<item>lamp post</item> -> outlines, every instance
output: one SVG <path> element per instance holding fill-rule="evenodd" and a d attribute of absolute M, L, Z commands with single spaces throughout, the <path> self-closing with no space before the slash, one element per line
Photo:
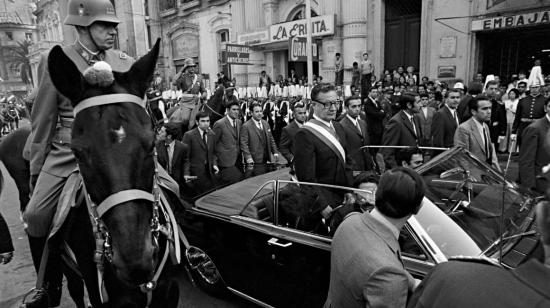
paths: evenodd
<path fill-rule="evenodd" d="M 313 69 L 312 46 L 312 30 L 313 32 L 311 21 L 311 0 L 305 0 L 306 8 L 306 27 L 307 31 L 306 44 L 307 66 L 308 86 L 313 86 Z"/>

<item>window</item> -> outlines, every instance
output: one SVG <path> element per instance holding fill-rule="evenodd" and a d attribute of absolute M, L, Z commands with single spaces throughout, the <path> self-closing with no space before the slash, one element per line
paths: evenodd
<path fill-rule="evenodd" d="M 408 225 L 401 230 L 399 237 L 399 244 L 401 251 L 402 255 L 413 258 L 423 260 L 427 260 L 427 257 L 423 250 L 409 230 Z"/>
<path fill-rule="evenodd" d="M 11 32 L 5 32 L 7 39 L 11 41 L 12 39 L 13 41 L 13 33 Z"/>
<path fill-rule="evenodd" d="M 274 181 L 265 184 L 254 196 L 241 213 L 242 216 L 254 218 L 260 220 L 271 223 L 273 223 L 274 217 Z"/>
<path fill-rule="evenodd" d="M 175 9 L 176 7 L 176 0 L 161 0 L 160 3 L 160 11 L 170 10 L 171 9 Z"/>

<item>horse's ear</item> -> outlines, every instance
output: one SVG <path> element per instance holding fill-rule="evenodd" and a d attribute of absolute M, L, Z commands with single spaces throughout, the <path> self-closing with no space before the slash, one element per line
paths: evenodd
<path fill-rule="evenodd" d="M 51 50 L 48 57 L 48 70 L 53 84 L 59 92 L 69 99 L 74 105 L 81 96 L 83 86 L 82 79 L 82 75 L 75 64 L 73 62 L 65 53 L 59 45 L 55 45 Z"/>
<path fill-rule="evenodd" d="M 160 38 L 158 38 L 153 48 L 145 55 L 139 59 L 133 64 L 128 72 L 122 74 L 122 79 L 132 84 L 133 88 L 138 91 L 138 96 L 143 96 L 147 88 L 149 88 L 150 84 L 152 80 L 155 69 L 160 47 Z"/>

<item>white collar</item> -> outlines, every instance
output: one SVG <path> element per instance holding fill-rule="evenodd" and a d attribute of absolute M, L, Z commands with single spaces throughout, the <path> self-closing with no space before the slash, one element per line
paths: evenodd
<path fill-rule="evenodd" d="M 550 123 L 550 117 L 547 112 L 546 117 L 546 118 Z"/>
<path fill-rule="evenodd" d="M 346 115 L 351 122 L 355 125 L 359 124 L 358 123 L 358 118 L 354 118 L 352 117 L 348 114 L 346 114 Z"/>
<path fill-rule="evenodd" d="M 228 121 L 232 124 L 235 123 L 236 125 L 236 119 L 233 119 L 228 115 L 225 116 L 230 120 Z"/>
<path fill-rule="evenodd" d="M 201 129 L 202 128 L 197 127 L 197 129 L 198 129 L 201 136 L 201 138 L 203 134 L 208 132 Z"/>
<path fill-rule="evenodd" d="M 375 206 L 374 208 L 370 213 L 372 217 L 390 229 L 395 238 L 398 239 L 399 237 L 400 230 L 396 229 L 398 228 L 393 224 L 381 213 L 379 211 Z"/>
<path fill-rule="evenodd" d="M 451 114 L 455 115 L 454 114 L 456 111 L 456 109 L 454 109 L 450 108 L 446 103 L 445 105 L 449 110 L 451 113 Z"/>
<path fill-rule="evenodd" d="M 313 117 L 315 119 L 319 121 L 325 125 L 330 128 L 332 128 L 332 123 L 321 119 L 321 118 L 314 114 Z"/>

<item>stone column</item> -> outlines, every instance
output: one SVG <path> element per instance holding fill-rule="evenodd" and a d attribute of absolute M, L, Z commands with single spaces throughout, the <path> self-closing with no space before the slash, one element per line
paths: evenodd
<path fill-rule="evenodd" d="M 242 15 L 242 17 L 245 21 L 246 26 L 246 30 L 250 31 L 251 30 L 256 30 L 263 27 L 265 24 L 265 20 L 262 1 L 256 0 L 244 0 L 245 10 L 246 15 Z"/>
<path fill-rule="evenodd" d="M 245 0 L 233 0 L 231 3 L 232 24 L 232 28 L 233 32 L 231 36 L 233 42 L 236 44 L 238 35 L 246 32 L 245 17 Z M 248 85 L 248 73 L 247 66 L 241 65 L 231 65 L 231 78 L 236 77 L 236 86 L 242 87 Z"/>
<path fill-rule="evenodd" d="M 343 58 L 345 70 L 344 77 L 344 84 L 351 82 L 352 74 L 351 70 L 353 62 L 361 62 L 363 52 L 366 50 L 367 26 L 367 1 L 363 0 L 347 0 L 342 2 L 342 49 L 341 53 Z"/>
<path fill-rule="evenodd" d="M 263 0 L 263 8 L 265 19 L 265 29 L 269 28 L 273 24 L 280 23 L 279 14 L 279 1 L 275 0 Z M 277 60 L 276 52 L 272 51 L 265 51 L 264 54 L 264 62 L 265 64 L 263 68 L 272 79 L 274 82 L 276 75 L 285 73 L 278 68 L 279 63 Z"/>
<path fill-rule="evenodd" d="M 336 16 L 334 36 L 322 38 L 322 48 L 320 52 L 321 58 L 319 65 L 319 75 L 323 77 L 323 82 L 334 82 L 335 77 L 334 70 L 334 64 L 335 54 L 338 52 L 343 54 L 342 49 L 342 2 L 346 3 L 350 0 L 319 0 L 320 15 L 335 14 Z"/>

